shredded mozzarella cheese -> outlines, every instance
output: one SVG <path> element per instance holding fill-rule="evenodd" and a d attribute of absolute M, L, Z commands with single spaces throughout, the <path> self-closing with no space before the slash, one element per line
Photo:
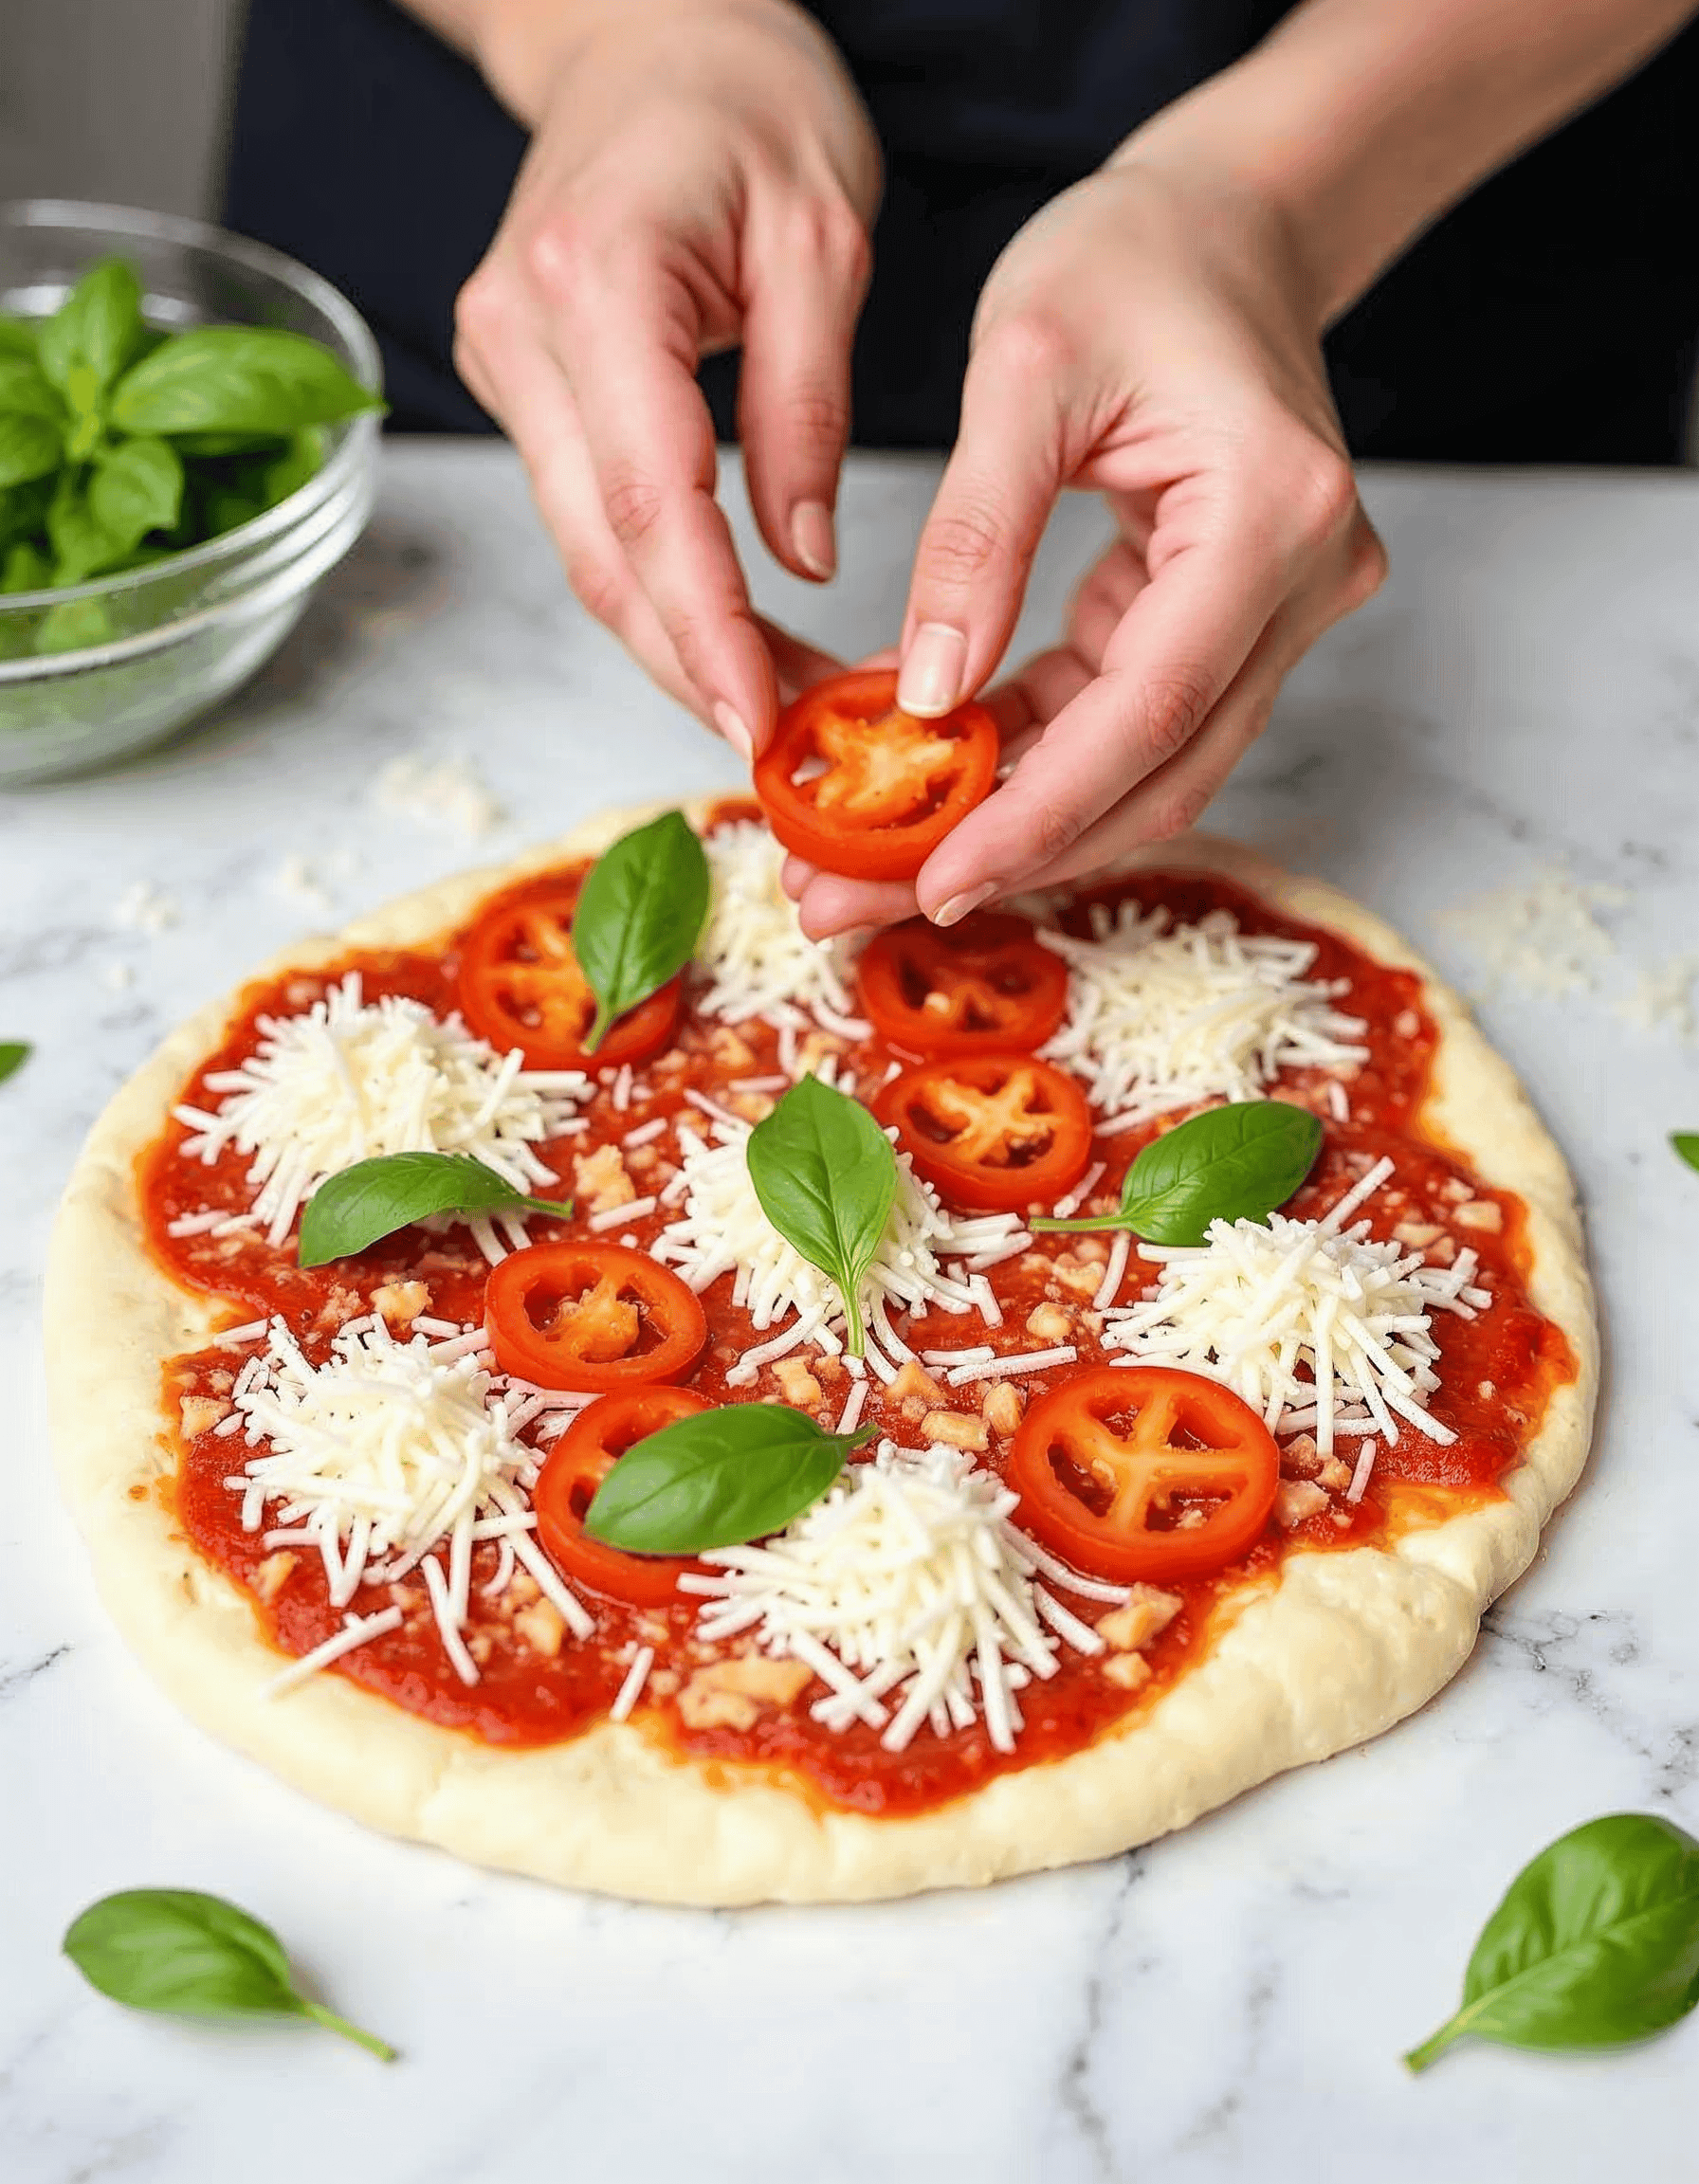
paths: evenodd
<path fill-rule="evenodd" d="M 735 1024 L 761 1014 L 779 1021 L 785 1012 L 823 1010 L 839 1022 L 858 1023 L 846 983 L 847 956 L 843 943 L 816 943 L 802 932 L 795 906 L 784 893 L 779 877 L 786 852 L 761 822 L 740 821 L 718 828 L 703 840 L 710 871 L 710 907 L 695 958 L 710 984 L 695 1004 L 703 1012 Z"/>
<path fill-rule="evenodd" d="M 1255 1099 L 1285 1066 L 1340 1067 L 1365 1060 L 1362 1021 L 1343 1014 L 1332 1005 L 1343 987 L 1304 978 L 1317 956 L 1313 943 L 1241 933 L 1230 911 L 1212 911 L 1195 925 L 1171 925 L 1168 911 L 1124 901 L 1114 918 L 1100 914 L 1096 938 L 1079 940 L 1053 930 L 1039 935 L 1070 967 L 1069 1016 L 1042 1053 L 1086 1077 L 1092 1101 L 1113 1118 L 1110 1128 L 1131 1128 L 1159 1114 L 1217 1098 L 1237 1101 Z"/>
<path fill-rule="evenodd" d="M 1140 1247 L 1141 1256 L 1160 1267 L 1154 1297 L 1106 1315 L 1104 1344 L 1131 1354 L 1116 1362 L 1166 1364 L 1204 1374 L 1233 1388 L 1275 1432 L 1312 1431 L 1323 1454 L 1332 1452 L 1336 1433 L 1380 1435 L 1391 1445 L 1402 1417 L 1436 1444 L 1456 1438 L 1423 1404 L 1439 1385 L 1430 1315 L 1439 1309 L 1471 1319 L 1492 1299 L 1472 1283 L 1477 1256 L 1466 1247 L 1450 1267 L 1428 1265 L 1419 1252 L 1370 1238 L 1367 1218 L 1346 1228 L 1348 1217 L 1393 1172 L 1383 1159 L 1320 1220 L 1297 1221 L 1274 1211 L 1265 1223 L 1214 1221 L 1199 1247 Z"/>
<path fill-rule="evenodd" d="M 210 1073 L 207 1090 L 224 1096 L 212 1112 L 185 1105 L 173 1111 L 191 1132 L 182 1149 L 210 1165 L 230 1146 L 252 1157 L 247 1179 L 259 1190 L 252 1208 L 275 1247 L 286 1240 L 300 1209 L 327 1176 L 369 1157 L 412 1150 L 470 1154 L 523 1192 L 558 1183 L 533 1147 L 560 1128 L 575 1102 L 590 1093 L 589 1081 L 577 1072 L 526 1072 L 520 1052 L 499 1056 L 454 1015 L 440 1020 L 417 1001 L 393 994 L 366 1004 L 359 974 L 353 972 L 308 1010 L 295 1016 L 260 1018 L 258 1046 L 236 1068 Z M 491 1223 L 472 1223 L 487 1256 L 502 1256 Z"/>

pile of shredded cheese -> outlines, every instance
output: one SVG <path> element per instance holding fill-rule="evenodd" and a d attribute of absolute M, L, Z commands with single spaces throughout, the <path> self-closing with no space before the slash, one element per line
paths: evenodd
<path fill-rule="evenodd" d="M 1019 1498 L 961 1453 L 939 1446 L 915 1453 L 884 1442 L 874 1462 L 850 1464 L 826 1497 L 765 1543 L 709 1551 L 701 1557 L 722 1574 L 681 1579 L 681 1587 L 708 1596 L 697 1626 L 703 1638 L 717 1639 L 754 1629 L 763 1649 L 805 1663 L 829 1686 L 812 1715 L 839 1733 L 857 1719 L 880 1729 L 884 1749 L 902 1752 L 925 1722 L 940 1738 L 982 1718 L 995 1749 L 1010 1752 L 1022 1722 L 1016 1693 L 1026 1683 L 1056 1673 L 1057 1633 L 1083 1653 L 1101 1652 L 1105 1642 L 1035 1582 L 1035 1573 L 1053 1567 L 1008 1520 Z M 1124 1601 L 1126 1590 L 1093 1584 L 1090 1595 Z"/>
<path fill-rule="evenodd" d="M 1381 1160 L 1320 1220 L 1299 1221 L 1272 1212 L 1266 1223 L 1214 1221 L 1199 1247 L 1140 1247 L 1141 1255 L 1160 1267 L 1153 1297 L 1107 1315 L 1104 1344 L 1131 1354 L 1124 1362 L 1161 1364 L 1201 1374 L 1231 1386 L 1278 1433 L 1311 1431 L 1321 1453 L 1331 1453 L 1337 1433 L 1397 1440 L 1400 1417 L 1437 1444 L 1451 1443 L 1455 1434 L 1430 1414 L 1422 1400 L 1438 1387 L 1430 1314 L 1438 1308 L 1470 1318 L 1492 1300 L 1472 1283 L 1477 1255 L 1464 1248 L 1450 1267 L 1428 1265 L 1419 1252 L 1370 1238 L 1368 1219 L 1345 1227 L 1353 1212 L 1393 1173 L 1391 1160 Z M 1374 1443 L 1364 1446 L 1350 1494 L 1358 1500 L 1367 1483 Z"/>
<path fill-rule="evenodd" d="M 396 1583 L 416 1569 L 424 1580 L 445 1649 L 459 1677 L 471 1685 L 480 1673 L 465 1646 L 473 1547 L 484 1539 L 500 1542 L 500 1563 L 488 1592 L 502 1591 L 521 1563 L 578 1637 L 591 1634 L 592 1619 L 530 1537 L 535 1525 L 527 1495 L 537 1472 L 537 1453 L 514 1438 L 519 1427 L 543 1409 L 580 1407 L 588 1399 L 496 1380 L 480 1329 L 434 1341 L 422 1333 L 399 1343 L 376 1315 L 346 1324 L 321 1365 L 310 1363 L 280 1317 L 265 1326 L 265 1348 L 245 1363 L 232 1392 L 233 1412 L 215 1431 L 242 1437 L 256 1453 L 224 1483 L 241 1496 L 244 1529 L 261 1532 L 265 1550 L 310 1549 L 322 1559 L 332 1605 L 345 1610 L 362 1587 Z M 403 1620 L 393 1605 L 367 1617 L 350 1616 L 343 1631 L 273 1681 L 282 1689 Z"/>
<path fill-rule="evenodd" d="M 439 1021 L 421 1002 L 392 994 L 365 1004 L 359 974 L 351 973 L 310 1009 L 294 1016 L 259 1018 L 260 1043 L 239 1067 L 209 1074 L 207 1090 L 224 1096 L 213 1112 L 182 1104 L 173 1112 L 192 1132 L 182 1150 L 210 1165 L 230 1146 L 252 1157 L 247 1179 L 259 1190 L 252 1210 L 272 1246 L 283 1245 L 301 1206 L 325 1178 L 365 1158 L 409 1151 L 469 1154 L 526 1192 L 558 1184 L 532 1147 L 560 1131 L 590 1082 L 578 1072 L 526 1072 L 521 1052 L 499 1056 L 454 1015 Z M 480 1216 L 470 1225 L 487 1257 L 504 1255 L 492 1222 Z M 510 1241 L 525 1242 L 522 1222 L 501 1216 Z"/>
<path fill-rule="evenodd" d="M 776 1024 L 800 1022 L 805 1010 L 832 1030 L 850 1025 L 849 1036 L 860 1036 L 867 1028 L 855 1019 L 846 981 L 847 958 L 843 942 L 817 943 L 804 935 L 795 907 L 779 883 L 785 851 L 762 823 L 740 820 L 716 828 L 703 842 L 710 871 L 710 907 L 694 958 L 711 983 L 695 1004 L 703 1012 L 736 1024 L 759 1015 Z"/>
<path fill-rule="evenodd" d="M 748 1310 L 757 1331 L 788 1322 L 776 1339 L 750 1350 L 727 1377 L 734 1386 L 752 1383 L 759 1367 L 811 1340 L 834 1356 L 844 1348 L 845 1302 L 837 1283 L 805 1259 L 768 1221 L 748 1173 L 748 1127 L 726 1114 L 710 1121 L 707 1139 L 682 1122 L 676 1130 L 682 1167 L 667 1195 L 683 1199 L 683 1215 L 665 1228 L 650 1249 L 699 1293 L 727 1272 L 735 1272 L 734 1302 Z M 937 1308 L 956 1314 L 977 1310 L 990 1325 L 1001 1317 L 982 1270 L 1028 1242 L 1017 1215 L 959 1216 L 943 1208 L 899 1150 L 897 1190 L 884 1236 L 862 1287 L 860 1305 L 869 1332 L 868 1363 L 886 1380 L 913 1354 L 890 1324 L 889 1310 Z M 962 1263 L 947 1274 L 940 1263 L 946 1259 Z"/>
<path fill-rule="evenodd" d="M 1069 1018 L 1042 1053 L 1085 1077 L 1092 1101 L 1111 1118 L 1099 1134 L 1137 1126 L 1156 1115 L 1219 1098 L 1236 1101 L 1257 1098 L 1284 1066 L 1338 1068 L 1366 1060 L 1362 1021 L 1341 1013 L 1332 1004 L 1346 986 L 1305 980 L 1317 954 L 1313 943 L 1241 933 L 1232 913 L 1213 910 L 1196 924 L 1173 925 L 1164 907 L 1142 913 L 1135 901 L 1125 901 L 1112 919 L 1105 905 L 1094 908 L 1095 939 L 1080 940 L 1050 929 L 1038 937 L 1070 965 Z"/>
<path fill-rule="evenodd" d="M 1596 909 L 1623 907 L 1632 900 L 1627 890 L 1612 884 L 1580 883 L 1560 865 L 1550 865 L 1440 913 L 1438 921 L 1477 956 L 1493 980 L 1503 979 L 1526 993 L 1556 999 L 1595 989 L 1601 968 L 1616 952 L 1616 942 L 1595 915 Z"/>

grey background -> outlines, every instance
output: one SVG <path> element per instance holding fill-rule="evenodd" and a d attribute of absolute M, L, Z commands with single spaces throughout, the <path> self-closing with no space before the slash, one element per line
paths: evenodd
<path fill-rule="evenodd" d="M 0 0 L 0 200 L 34 196 L 64 196 L 207 216 L 216 212 L 220 190 L 229 92 L 243 11 L 241 0 Z"/>

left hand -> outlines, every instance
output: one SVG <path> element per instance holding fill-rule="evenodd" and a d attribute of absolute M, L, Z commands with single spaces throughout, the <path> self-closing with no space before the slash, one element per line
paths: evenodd
<path fill-rule="evenodd" d="M 1120 535 L 1076 593 L 1063 644 L 1035 657 L 989 700 L 1017 761 L 1007 780 L 940 845 L 912 886 L 855 881 L 789 865 L 806 928 L 817 936 L 923 913 L 947 925 L 993 896 L 1069 881 L 1194 824 L 1267 720 L 1284 675 L 1324 629 L 1371 595 L 1384 576 L 1385 555 L 1361 507 L 1322 361 L 1319 318 L 1278 222 L 1246 193 L 1136 159 L 1108 167 L 1047 206 L 1014 240 L 991 274 L 977 311 L 959 435 L 917 552 L 902 646 L 901 702 L 914 714 L 938 717 L 978 690 L 996 667 L 1017 618 L 1032 557 L 1059 491 L 1069 486 L 1103 490 Z"/>

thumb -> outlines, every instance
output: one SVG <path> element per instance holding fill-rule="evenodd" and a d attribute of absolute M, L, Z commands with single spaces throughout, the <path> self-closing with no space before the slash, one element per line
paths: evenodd
<path fill-rule="evenodd" d="M 1065 476 L 1063 416 L 1052 346 L 1031 339 L 1017 325 L 991 333 L 976 349 L 965 378 L 959 433 L 918 547 L 904 624 L 898 701 L 904 711 L 927 718 L 941 716 L 982 685 L 1003 654 L 1019 613 L 1032 561 Z"/>

